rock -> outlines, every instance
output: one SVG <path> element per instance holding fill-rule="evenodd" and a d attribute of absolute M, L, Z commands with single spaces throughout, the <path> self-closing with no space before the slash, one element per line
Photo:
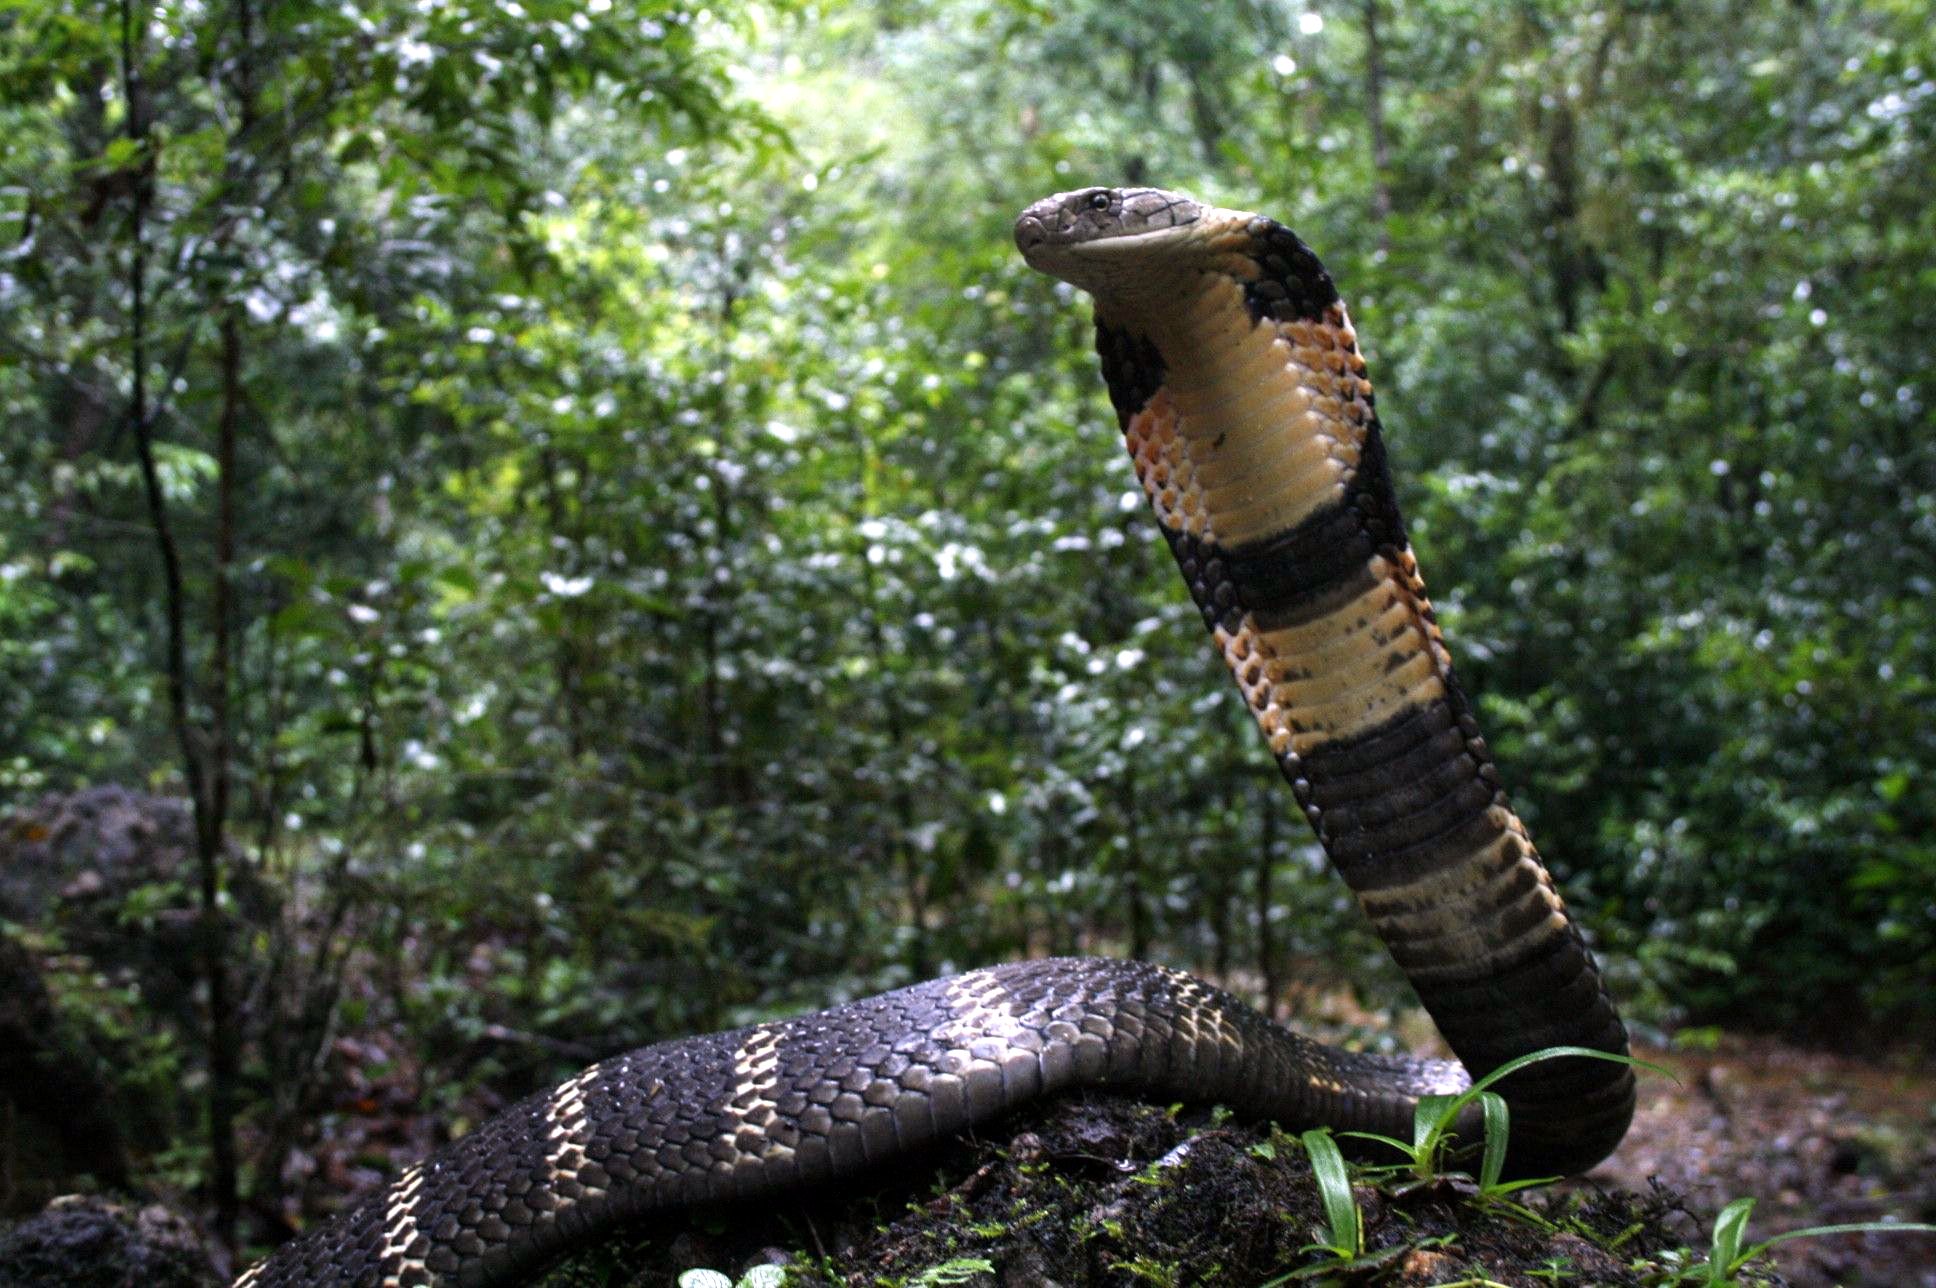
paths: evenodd
<path fill-rule="evenodd" d="M 222 1282 L 190 1222 L 158 1204 L 137 1208 L 90 1196 L 69 1195 L 53 1200 L 43 1211 L 0 1232 L 0 1288 L 168 1288 L 197 1288 Z"/>
<path fill-rule="evenodd" d="M 89 1177 L 100 1188 L 128 1188 L 130 1165 L 117 1093 L 99 1071 L 111 1066 L 105 1054 L 61 1018 L 32 952 L 0 929 L 0 1213 L 30 1212 Z"/>
<path fill-rule="evenodd" d="M 185 1032 L 196 1032 L 201 1022 L 194 995 L 200 980 L 199 869 L 193 817 L 188 802 L 110 785 L 48 795 L 0 818 L 0 920 L 57 930 L 66 951 L 83 955 L 108 976 L 139 984 L 144 1005 Z M 275 897 L 233 854 L 224 865 L 233 921 L 262 927 L 274 919 Z"/>

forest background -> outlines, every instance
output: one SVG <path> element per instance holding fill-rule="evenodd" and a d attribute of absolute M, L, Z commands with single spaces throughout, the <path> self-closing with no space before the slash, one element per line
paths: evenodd
<path fill-rule="evenodd" d="M 1936 459 L 1929 352 L 1936 329 L 1936 30 L 1913 0 L 1165 4 L 1147 0 L 882 0 L 805 4 L 502 0 L 66 5 L 17 0 L 0 17 L 0 795 L 36 841 L 53 795 L 112 785 L 186 799 L 182 864 L 112 892 L 120 934 L 178 932 L 180 997 L 83 951 L 57 902 L 0 909 L 108 1084 L 146 1120 L 135 1171 L 198 1188 L 224 1232 L 250 1237 L 388 1166 L 381 1140 L 338 1174 L 309 1152 L 389 1094 L 452 1124 L 624 1046 L 819 1006 L 947 970 L 1042 952 L 1128 952 L 1200 969 L 1285 1012 L 1342 995 L 1377 1014 L 1407 995 L 1293 812 L 1143 512 L 1095 373 L 1084 305 L 1018 261 L 1008 226 L 1028 200 L 1087 183 L 1154 183 L 1283 218 L 1322 254 L 1355 312 L 1416 548 L 1506 777 L 1642 1033 L 1721 1025 L 1847 1045 L 1933 1045 L 1936 1035 Z"/>

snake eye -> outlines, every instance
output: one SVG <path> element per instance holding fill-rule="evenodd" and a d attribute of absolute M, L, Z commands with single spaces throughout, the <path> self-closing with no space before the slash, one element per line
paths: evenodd
<path fill-rule="evenodd" d="M 1098 190 L 1090 196 L 1087 203 L 1089 208 L 1096 211 L 1104 211 L 1110 208 L 1111 202 L 1111 194 L 1106 190 Z"/>

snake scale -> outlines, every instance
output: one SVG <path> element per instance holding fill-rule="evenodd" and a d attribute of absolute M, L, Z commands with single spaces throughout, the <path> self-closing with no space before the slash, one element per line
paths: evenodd
<path fill-rule="evenodd" d="M 507 1110 L 241 1276 L 238 1286 L 507 1284 L 642 1212 L 793 1190 L 840 1177 L 1059 1091 L 1108 1087 L 1158 1099 L 1216 1102 L 1293 1127 L 1322 1123 L 1407 1137 L 1416 1096 L 1460 1088 L 1514 1056 L 1559 1043 L 1624 1054 L 1627 1038 L 1589 952 L 1505 794 L 1452 667 L 1401 522 L 1364 361 L 1332 278 L 1295 234 L 1276 222 L 1159 190 L 1094 188 L 1047 197 L 1020 215 L 1014 237 L 1028 263 L 1091 294 L 1102 370 L 1138 478 L 1201 612 L 1309 823 L 1457 1055 L 1458 1063 L 1335 1051 L 1278 1027 L 1233 997 L 1178 972 L 1142 962 L 1087 958 L 1037 960 L 966 972 L 798 1018 L 660 1043 L 609 1059 Z M 1520 1175 L 1583 1171 L 1615 1148 L 1633 1113 L 1632 1072 L 1618 1062 L 1573 1058 L 1538 1063 L 1500 1084 L 1511 1110 L 1510 1169 Z"/>

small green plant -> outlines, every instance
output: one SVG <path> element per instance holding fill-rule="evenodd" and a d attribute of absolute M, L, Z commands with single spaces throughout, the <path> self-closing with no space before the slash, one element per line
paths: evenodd
<path fill-rule="evenodd" d="M 1716 1218 L 1707 1262 L 1678 1271 L 1662 1285 L 1685 1285 L 1703 1288 L 1732 1288 L 1741 1271 L 1778 1244 L 1800 1238 L 1846 1233 L 1893 1232 L 1897 1231 L 1936 1234 L 1936 1225 L 1919 1223 L 1867 1222 L 1814 1227 L 1788 1232 L 1751 1245 L 1745 1244 L 1748 1221 L 1755 1204 L 1754 1198 L 1742 1198 L 1729 1203 Z"/>
<path fill-rule="evenodd" d="M 1113 1273 L 1138 1283 L 1150 1285 L 1154 1288 L 1175 1288 L 1182 1282 L 1181 1273 L 1175 1264 L 1157 1260 L 1147 1256 L 1138 1256 L 1129 1260 L 1116 1262 L 1112 1268 Z"/>
<path fill-rule="evenodd" d="M 1270 1123 L 1268 1138 L 1251 1144 L 1246 1151 L 1252 1157 L 1267 1161 L 1273 1161 L 1278 1158 L 1280 1149 L 1287 1148 L 1295 1139 L 1274 1123 Z"/>
<path fill-rule="evenodd" d="M 1408 1143 L 1386 1135 L 1367 1132 L 1346 1132 L 1344 1136 L 1375 1141 L 1393 1148 L 1405 1157 L 1406 1162 L 1389 1170 L 1408 1170 L 1419 1181 L 1432 1181 L 1451 1174 L 1448 1163 L 1458 1117 L 1475 1100 L 1480 1106 L 1485 1131 L 1479 1183 L 1481 1195 L 1497 1198 L 1529 1186 L 1547 1183 L 1555 1178 L 1536 1178 L 1504 1183 L 1500 1182 L 1509 1131 L 1509 1115 L 1505 1100 L 1489 1090 L 1493 1084 L 1530 1065 L 1557 1058 L 1582 1057 L 1622 1063 L 1673 1076 L 1662 1067 L 1627 1056 L 1574 1046 L 1544 1048 L 1505 1063 L 1458 1094 L 1420 1096 L 1415 1107 L 1412 1142 Z"/>
<path fill-rule="evenodd" d="M 1310 1245 L 1306 1250 L 1321 1250 L 1342 1261 L 1352 1259 L 1363 1252 L 1362 1222 L 1342 1153 L 1327 1127 L 1303 1132 L 1302 1141 L 1310 1160 L 1329 1229 L 1330 1243 Z"/>
<path fill-rule="evenodd" d="M 1277 1288 L 1301 1280 L 1319 1279 L 1328 1283 L 1333 1277 L 1354 1274 L 1373 1274 L 1408 1251 L 1409 1245 L 1401 1245 L 1368 1255 L 1364 1253 L 1362 1220 L 1342 1153 L 1328 1127 L 1305 1131 L 1300 1139 L 1309 1158 L 1327 1221 L 1329 1241 L 1306 1245 L 1301 1252 L 1324 1254 L 1325 1259 L 1317 1264 L 1284 1274 L 1267 1282 L 1262 1288 Z"/>
<path fill-rule="evenodd" d="M 948 1288 L 953 1285 L 965 1284 L 978 1275 L 995 1273 L 995 1265 L 984 1258 L 970 1257 L 959 1257 L 929 1268 L 907 1281 L 907 1288 Z"/>

